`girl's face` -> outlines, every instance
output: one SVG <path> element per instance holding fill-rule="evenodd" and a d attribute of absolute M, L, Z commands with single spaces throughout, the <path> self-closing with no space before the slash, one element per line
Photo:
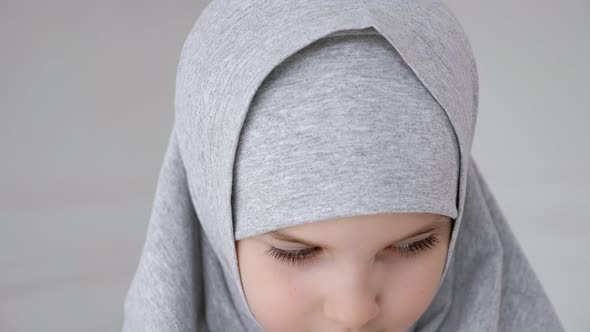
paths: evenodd
<path fill-rule="evenodd" d="M 435 295 L 444 267 L 452 228 L 451 219 L 446 216 L 428 213 L 394 213 L 331 219 L 290 227 L 237 241 L 236 245 L 242 284 L 250 309 L 265 332 L 396 332 L 406 331 L 425 311 Z"/>

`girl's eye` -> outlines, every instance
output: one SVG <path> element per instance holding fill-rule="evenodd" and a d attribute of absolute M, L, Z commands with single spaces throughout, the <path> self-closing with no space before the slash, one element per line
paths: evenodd
<path fill-rule="evenodd" d="M 308 262 L 319 253 L 321 249 L 317 248 L 309 248 L 298 250 L 285 250 L 272 247 L 265 252 L 279 261 L 295 265 L 302 265 Z M 428 237 L 418 241 L 398 244 L 387 247 L 386 250 L 396 253 L 403 257 L 410 257 L 434 247 L 439 240 L 433 233 Z"/>
<path fill-rule="evenodd" d="M 404 257 L 410 257 L 415 255 L 423 251 L 433 248 L 439 240 L 437 236 L 433 234 L 421 240 L 413 242 L 405 243 L 401 243 L 397 245 L 388 247 L 387 250 L 392 250 Z"/>
<path fill-rule="evenodd" d="M 286 262 L 295 265 L 302 265 L 307 262 L 312 258 L 319 252 L 319 248 L 308 248 L 300 250 L 287 250 L 271 247 L 266 253 L 278 260 L 282 262 Z"/>

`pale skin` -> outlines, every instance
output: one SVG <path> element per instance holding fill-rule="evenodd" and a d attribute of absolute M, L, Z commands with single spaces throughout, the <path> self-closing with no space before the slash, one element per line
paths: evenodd
<path fill-rule="evenodd" d="M 421 316 L 432 300 L 441 279 L 448 250 L 452 228 L 452 218 L 438 214 L 426 213 L 391 213 L 328 219 L 280 229 L 278 234 L 273 236 L 270 232 L 236 241 L 241 280 L 249 307 L 265 332 L 404 332 Z M 308 256 L 302 260 L 293 260 L 293 256 L 286 256 L 273 248 L 295 252 Z"/>

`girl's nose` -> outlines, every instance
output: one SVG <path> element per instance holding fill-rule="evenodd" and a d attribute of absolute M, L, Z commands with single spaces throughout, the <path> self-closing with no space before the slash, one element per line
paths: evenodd
<path fill-rule="evenodd" d="M 352 329 L 357 329 L 364 326 L 378 315 L 379 311 L 379 306 L 375 292 L 373 292 L 366 286 L 356 286 L 348 284 L 337 288 L 333 288 L 330 294 L 328 294 L 324 303 L 324 315 L 331 320 L 335 321 L 344 327 Z"/>

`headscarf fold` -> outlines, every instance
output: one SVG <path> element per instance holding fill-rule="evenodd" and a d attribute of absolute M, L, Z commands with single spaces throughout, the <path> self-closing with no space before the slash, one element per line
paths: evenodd
<path fill-rule="evenodd" d="M 184 42 L 177 70 L 174 123 L 159 177 L 145 241 L 137 269 L 125 299 L 123 331 L 262 331 L 248 307 L 240 282 L 235 245 L 236 238 L 267 231 L 266 225 L 242 228 L 233 214 L 234 172 L 240 136 L 254 97 L 272 71 L 292 56 L 315 42 L 336 34 L 379 32 L 444 113 L 455 137 L 457 168 L 456 199 L 451 200 L 456 210 L 447 210 L 446 214 L 456 215 L 441 283 L 431 304 L 413 327 L 412 331 L 562 331 L 562 327 L 548 298 L 513 234 L 494 197 L 471 155 L 478 105 L 478 80 L 476 64 L 467 38 L 456 18 L 442 2 L 437 0 L 351 0 L 329 1 L 303 0 L 214 0 L 205 8 Z M 340 99 L 343 107 L 350 106 L 348 99 Z"/>

